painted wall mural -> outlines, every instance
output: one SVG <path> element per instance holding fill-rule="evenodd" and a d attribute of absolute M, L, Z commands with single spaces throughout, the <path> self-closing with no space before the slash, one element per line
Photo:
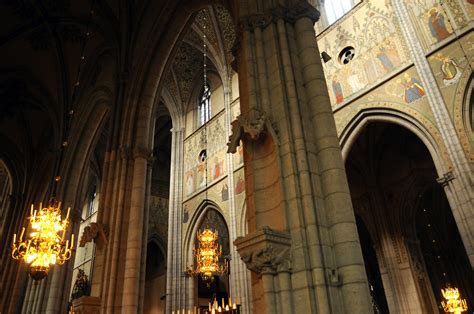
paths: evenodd
<path fill-rule="evenodd" d="M 456 30 L 460 30 L 468 25 L 470 19 L 469 6 L 473 6 L 466 0 L 452 0 L 448 1 L 432 0 L 405 0 L 406 5 L 412 22 L 414 24 L 417 35 L 425 51 L 429 51 L 440 43 L 449 38 Z"/>
<path fill-rule="evenodd" d="M 222 112 L 211 120 L 206 127 L 203 127 L 186 139 L 184 145 L 185 156 L 184 165 L 184 185 L 185 198 L 205 188 L 206 184 L 206 172 L 207 174 L 207 184 L 209 185 L 223 177 L 226 173 L 225 156 L 227 147 L 226 144 L 227 140 L 225 134 L 226 134 L 224 125 L 225 118 Z"/>
<path fill-rule="evenodd" d="M 444 54 L 440 52 L 433 56 L 431 60 L 440 62 L 440 66 L 438 67 L 441 71 L 442 75 L 442 79 L 444 86 L 449 86 L 454 84 L 458 82 L 462 73 L 459 63 L 456 59 L 448 55 Z"/>
<path fill-rule="evenodd" d="M 355 98 L 365 91 L 369 90 L 398 71 L 412 63 L 407 45 L 403 38 L 398 21 L 390 1 L 380 0 L 368 0 L 357 7 L 338 24 L 319 35 L 317 39 L 320 50 L 328 53 L 333 59 L 323 65 L 332 105 L 337 108 Z M 447 1 L 433 0 L 404 0 L 409 16 L 415 27 L 416 35 L 426 53 L 435 50 L 454 37 L 455 33 L 467 29 L 474 16 L 474 0 L 451 0 Z M 446 54 L 441 54 L 436 57 L 442 65 L 444 76 L 444 84 L 454 84 L 459 80 L 460 68 L 456 59 L 451 58 Z M 404 102 L 411 104 L 425 95 L 425 91 L 418 78 L 404 78 L 400 82 L 403 87 L 405 95 Z M 355 57 L 347 64 L 342 64 L 338 59 L 340 52 L 347 47 L 353 47 L 355 51 Z"/>
<path fill-rule="evenodd" d="M 187 137 L 184 142 L 184 160 L 183 191 L 184 201 L 182 207 L 182 222 L 185 226 L 183 230 L 183 239 L 198 209 L 204 200 L 207 199 L 218 206 L 226 220 L 230 220 L 229 209 L 235 203 L 236 217 L 241 217 L 245 198 L 245 186 L 243 168 L 243 149 L 241 144 L 236 152 L 228 159 L 227 149 L 226 114 L 231 122 L 240 114 L 240 104 L 237 98 L 231 105 L 228 112 L 224 109 L 209 121 L 206 127 L 202 127 Z M 234 176 L 234 183 L 231 187 L 228 178 L 230 165 L 225 162 L 230 159 L 234 167 L 234 173 L 230 174 Z M 206 193 L 206 156 L 204 151 L 207 147 L 207 168 L 208 180 Z M 240 219 L 237 219 L 237 224 L 240 225 Z"/>
<path fill-rule="evenodd" d="M 411 76 L 407 73 L 404 73 L 403 78 L 401 82 L 404 88 L 404 91 L 403 100 L 408 104 L 412 103 L 422 98 L 425 94 L 425 92 L 419 79 L 416 78 Z M 397 81 L 400 82 L 400 79 Z"/>
<path fill-rule="evenodd" d="M 241 168 L 240 169 L 234 172 L 234 182 L 235 204 L 236 208 L 239 213 L 243 211 L 244 210 L 245 202 L 245 183 L 244 170 L 245 169 Z"/>
<path fill-rule="evenodd" d="M 366 99 L 370 101 L 390 101 L 396 103 L 401 103 L 413 106 L 417 106 L 426 99 L 426 92 L 419 76 L 414 67 L 412 67 L 398 75 L 372 91 L 361 99 Z"/>
<path fill-rule="evenodd" d="M 318 37 L 318 44 L 321 51 L 326 51 L 333 59 L 324 64 L 324 69 L 332 105 L 340 105 L 348 101 L 360 92 L 374 86 L 382 80 L 402 67 L 410 63 L 409 53 L 406 44 L 403 40 L 391 5 L 389 1 L 371 0 L 365 2 L 357 8 L 344 20 L 334 28 L 329 30 Z M 344 47 L 353 47 L 355 52 L 354 58 L 347 64 L 342 64 L 337 58 Z"/>
<path fill-rule="evenodd" d="M 465 89 L 468 82 L 468 78 L 474 66 L 474 33 L 465 34 L 461 39 L 452 43 L 429 56 L 428 60 L 448 110 L 453 118 L 462 146 L 465 152 L 470 158 L 474 158 L 474 143 L 471 142 L 464 126 L 462 112 Z"/>

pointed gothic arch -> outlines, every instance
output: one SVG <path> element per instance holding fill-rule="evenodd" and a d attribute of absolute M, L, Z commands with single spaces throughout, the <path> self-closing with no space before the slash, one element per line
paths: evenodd
<path fill-rule="evenodd" d="M 441 176 L 449 170 L 450 166 L 446 160 L 446 155 L 445 148 L 441 141 L 435 137 L 432 133 L 435 129 L 433 125 L 428 125 L 428 121 L 421 122 L 411 115 L 400 110 L 384 106 L 377 107 L 373 105 L 369 108 L 361 109 L 351 118 L 349 122 L 340 133 L 340 142 L 343 158 L 346 161 L 353 143 L 357 140 L 359 135 L 369 123 L 378 122 L 386 122 L 396 124 L 409 130 L 417 136 L 425 145 L 430 153 L 439 176 Z"/>

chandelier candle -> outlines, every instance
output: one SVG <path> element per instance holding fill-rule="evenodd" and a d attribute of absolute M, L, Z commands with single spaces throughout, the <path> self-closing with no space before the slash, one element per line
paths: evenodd
<path fill-rule="evenodd" d="M 34 210 L 34 206 L 31 207 L 29 221 L 31 231 L 28 238 L 23 240 L 25 229 L 24 227 L 17 242 L 17 235 L 14 234 L 12 246 L 12 258 L 19 260 L 24 260 L 28 265 L 28 272 L 31 278 L 38 281 L 46 277 L 51 266 L 57 264 L 61 265 L 66 261 L 70 259 L 74 245 L 74 235 L 71 236 L 71 242 L 68 240 L 64 241 L 67 228 L 69 224 L 69 216 L 70 208 L 68 208 L 67 214 L 64 220 L 61 220 L 61 203 L 53 199 L 49 203 L 47 207 L 43 207 L 41 202 L 38 210 Z"/>

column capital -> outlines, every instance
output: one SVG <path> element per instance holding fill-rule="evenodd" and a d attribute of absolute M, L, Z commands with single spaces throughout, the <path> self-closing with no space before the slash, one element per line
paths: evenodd
<path fill-rule="evenodd" d="M 131 155 L 131 150 L 129 146 L 121 146 L 119 149 L 119 155 L 122 159 L 127 160 L 129 160 L 130 159 L 132 154 Z"/>
<path fill-rule="evenodd" d="M 265 226 L 263 229 L 243 237 L 237 238 L 234 242 L 241 257 L 248 269 L 259 274 L 263 274 L 285 272 L 291 272 L 291 254 L 290 250 L 291 244 L 291 238 L 289 233 L 273 230 Z"/>
<path fill-rule="evenodd" d="M 139 158 L 143 158 L 147 160 L 147 161 L 151 160 L 153 155 L 153 151 L 150 149 L 146 147 L 140 146 L 135 146 L 133 150 L 133 158 L 135 159 Z"/>
<path fill-rule="evenodd" d="M 282 19 L 287 22 L 292 24 L 301 18 L 309 18 L 314 23 L 318 21 L 320 16 L 320 12 L 305 0 L 302 0 L 291 6 L 284 6 L 280 5 L 268 11 L 248 15 L 240 18 L 239 27 L 239 31 L 253 31 L 257 28 L 263 29 L 273 22 Z"/>
<path fill-rule="evenodd" d="M 294 23 L 298 20 L 302 18 L 309 18 L 313 24 L 319 20 L 320 16 L 320 12 L 316 8 L 306 1 L 304 0 L 298 2 L 292 6 L 288 8 L 279 8 L 275 10 L 274 16 L 277 18 L 282 18 L 286 21 L 290 23 Z"/>

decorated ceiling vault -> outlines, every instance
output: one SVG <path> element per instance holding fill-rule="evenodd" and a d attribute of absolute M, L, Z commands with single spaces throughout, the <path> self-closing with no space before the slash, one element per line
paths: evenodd
<path fill-rule="evenodd" d="M 453 307 L 470 312 L 474 307 L 474 117 L 472 71 L 474 64 L 474 2 L 470 0 L 317 0 L 247 1 L 233 0 L 131 1 L 125 0 L 39 1 L 4 1 L 0 3 L 0 237 L 0 313 L 203 313 L 221 310 L 230 313 L 436 313 Z M 13 237 L 26 225 L 31 204 L 47 203 L 53 184 L 58 181 L 57 197 L 65 208 L 71 207 L 71 231 L 77 239 L 71 260 L 51 268 L 43 280 L 36 284 L 27 275 L 28 264 L 11 259 Z M 197 237 L 205 228 L 217 236 L 212 247 L 214 273 L 201 276 L 197 270 L 201 242 Z M 58 147 L 64 150 L 64 158 L 58 162 Z M 62 179 L 55 181 L 55 169 Z"/>

